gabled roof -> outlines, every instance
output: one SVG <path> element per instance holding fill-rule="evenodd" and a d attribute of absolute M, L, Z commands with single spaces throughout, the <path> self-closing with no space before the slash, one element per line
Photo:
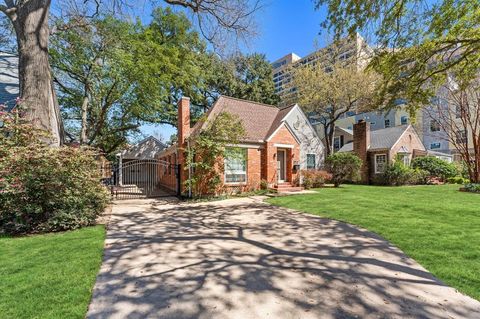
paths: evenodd
<path fill-rule="evenodd" d="M 397 126 L 383 129 L 375 130 L 370 132 L 370 145 L 368 150 L 387 149 L 391 149 L 393 147 L 403 134 L 411 125 L 403 125 L 401 126 Z M 343 146 L 338 152 L 348 152 L 353 151 L 353 143 L 348 143 Z"/>
<path fill-rule="evenodd" d="M 11 110 L 15 105 L 15 101 L 19 94 L 18 64 L 18 57 L 12 53 L 0 52 L 0 104 L 3 104 L 7 106 L 7 111 Z"/>
<path fill-rule="evenodd" d="M 254 142 L 262 142 L 280 126 L 284 121 L 286 116 L 295 105 L 284 108 L 279 108 L 274 106 L 235 98 L 224 96 L 220 96 L 219 98 L 210 109 L 206 115 L 207 119 L 205 121 L 197 123 L 192 129 L 191 134 L 194 135 L 206 127 L 207 123 L 213 119 L 222 112 L 226 112 L 236 116 L 242 121 L 246 132 L 246 135 L 243 141 Z"/>
<path fill-rule="evenodd" d="M 334 128 L 340 131 L 342 131 L 347 134 L 353 136 L 353 130 L 344 128 L 337 126 Z"/>
<path fill-rule="evenodd" d="M 154 137 L 150 136 L 133 146 L 127 150 L 122 151 L 121 154 L 123 159 L 135 159 L 140 160 L 151 159 L 155 159 L 159 153 L 165 149 L 166 145 Z"/>

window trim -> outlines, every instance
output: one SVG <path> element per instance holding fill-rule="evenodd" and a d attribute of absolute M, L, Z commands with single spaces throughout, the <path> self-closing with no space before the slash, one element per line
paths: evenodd
<path fill-rule="evenodd" d="M 236 149 L 235 148 L 244 152 L 245 156 L 245 181 L 243 182 L 228 182 L 227 179 L 227 170 L 225 169 L 226 163 L 225 164 L 226 158 L 224 155 L 224 179 L 224 184 L 227 185 L 246 185 L 248 182 L 248 148 L 232 147 L 228 147 Z"/>
<path fill-rule="evenodd" d="M 378 171 L 377 166 L 377 157 L 384 156 L 385 156 L 385 167 L 388 163 L 388 154 L 386 153 L 383 153 L 379 154 L 375 154 L 374 159 L 375 164 L 374 167 L 375 174 L 380 174 L 386 172 L 384 171 Z M 383 168 L 386 169 L 386 168 L 387 167 Z"/>

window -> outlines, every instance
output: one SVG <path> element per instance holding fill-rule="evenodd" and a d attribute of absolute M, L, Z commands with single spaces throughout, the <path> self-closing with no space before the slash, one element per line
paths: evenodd
<path fill-rule="evenodd" d="M 406 116 L 401 116 L 401 125 L 406 125 L 408 122 L 408 117 Z"/>
<path fill-rule="evenodd" d="M 401 162 L 406 166 L 410 166 L 410 155 L 405 153 L 403 154 L 399 154 L 397 155 L 397 159 Z"/>
<path fill-rule="evenodd" d="M 438 121 L 433 119 L 430 122 L 430 131 L 432 132 L 436 132 L 440 131 L 440 125 Z"/>
<path fill-rule="evenodd" d="M 247 149 L 235 148 L 228 148 L 225 152 L 224 162 L 225 170 L 225 183 L 245 183 L 247 179 L 246 169 L 247 167 Z"/>
<path fill-rule="evenodd" d="M 430 145 L 430 149 L 440 149 L 441 147 L 441 143 L 437 142 L 432 143 Z"/>
<path fill-rule="evenodd" d="M 340 136 L 334 137 L 334 144 L 333 146 L 335 151 L 338 151 L 342 146 L 343 148 L 344 142 L 344 136 L 342 135 Z"/>
<path fill-rule="evenodd" d="M 314 154 L 307 154 L 307 169 L 315 169 L 316 167 L 316 155 Z"/>
<path fill-rule="evenodd" d="M 387 163 L 387 155 L 385 154 L 376 154 L 375 157 L 375 173 L 383 173 L 385 170 Z"/>
<path fill-rule="evenodd" d="M 385 128 L 389 128 L 390 126 L 390 120 L 389 119 L 385 119 L 384 124 Z"/>

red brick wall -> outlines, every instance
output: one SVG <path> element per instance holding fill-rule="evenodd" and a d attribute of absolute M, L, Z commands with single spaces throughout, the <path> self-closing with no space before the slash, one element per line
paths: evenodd
<path fill-rule="evenodd" d="M 160 185 L 164 187 L 173 191 L 177 191 L 177 178 L 175 172 L 174 166 L 170 168 L 160 164 L 161 168 L 158 172 L 158 180 Z M 172 164 L 176 164 L 176 149 L 177 148 L 173 147 L 169 149 L 160 157 L 158 159 Z"/>
<path fill-rule="evenodd" d="M 356 155 L 362 160 L 362 166 L 360 172 L 361 176 L 361 180 L 364 184 L 369 182 L 369 169 L 368 152 L 368 148 L 370 144 L 370 123 L 363 121 L 354 124 L 353 131 L 353 150 Z"/>
<path fill-rule="evenodd" d="M 277 172 L 277 148 L 273 144 L 284 144 L 293 145 L 294 149 L 287 149 L 286 171 L 287 181 L 292 182 L 296 177 L 297 173 L 293 173 L 292 169 L 294 162 L 300 162 L 300 146 L 289 130 L 284 126 L 282 126 L 271 139 L 271 140 L 267 142 L 265 147 L 264 158 L 262 162 L 262 176 L 270 185 L 274 185 L 278 181 Z"/>

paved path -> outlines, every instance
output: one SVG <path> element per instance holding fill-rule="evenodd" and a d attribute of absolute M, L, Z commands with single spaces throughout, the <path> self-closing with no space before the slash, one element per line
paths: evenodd
<path fill-rule="evenodd" d="M 218 202 L 195 204 L 178 204 L 161 201 L 143 200 L 122 202 L 114 207 L 107 238 L 104 260 L 95 288 L 87 318 L 275 318 L 480 318 L 480 303 L 444 285 L 396 248 L 373 234 L 350 225 L 270 206 L 253 199 L 237 199 Z"/>

